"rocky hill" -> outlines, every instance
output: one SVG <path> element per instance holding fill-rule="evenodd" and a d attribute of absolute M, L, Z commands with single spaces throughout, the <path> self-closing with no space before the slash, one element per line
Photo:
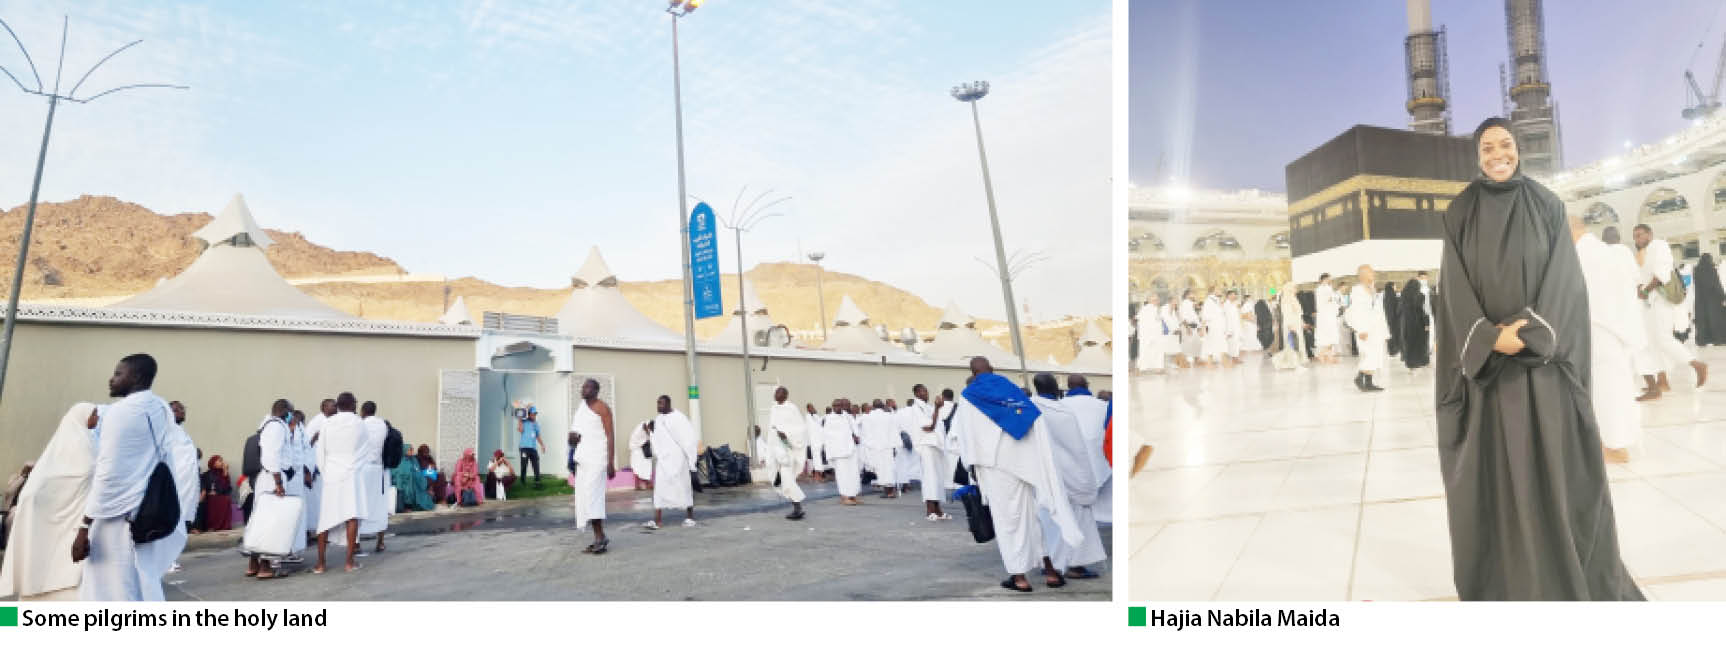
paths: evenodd
<path fill-rule="evenodd" d="M 107 197 L 86 196 L 73 201 L 39 205 L 23 293 L 24 300 L 55 300 L 127 296 L 148 289 L 161 279 L 174 276 L 193 262 L 203 246 L 190 235 L 213 218 L 207 213 L 160 215 L 138 205 Z M 747 274 L 773 319 L 797 331 L 819 332 L 821 322 L 831 320 L 843 296 L 849 295 L 874 322 L 887 325 L 895 334 L 906 325 L 926 334 L 933 333 L 943 308 L 898 288 L 854 275 L 821 270 L 812 264 L 762 263 Z M 446 282 L 325 282 L 301 285 L 299 289 L 340 310 L 365 318 L 430 322 L 443 314 Z M 405 274 L 406 270 L 390 259 L 372 253 L 336 251 L 313 243 L 298 233 L 267 230 L 276 243 L 265 252 L 282 276 L 292 279 Z M 567 296 L 568 288 L 546 289 L 501 286 L 475 277 L 449 280 L 449 297 L 463 297 L 474 318 L 487 311 L 549 316 L 556 313 Z M 637 309 L 674 331 L 682 331 L 681 282 L 670 280 L 619 283 L 622 292 Z M 1083 323 L 1074 326 L 1030 327 L 1026 346 L 1031 360 L 1071 360 Z M 8 285 L 25 210 L 19 206 L 0 215 L 0 294 Z M 696 323 L 698 338 L 716 335 L 728 319 L 710 318 Z M 735 274 L 722 278 L 727 314 L 736 307 Z M 817 273 L 826 298 L 825 319 L 818 308 Z M 985 330 L 1001 324 L 983 320 L 977 325 Z M 1010 351 L 1006 336 L 994 343 Z"/>
<path fill-rule="evenodd" d="M 142 206 L 107 197 L 85 196 L 69 202 L 39 204 L 22 294 L 26 298 L 65 298 L 127 295 L 142 291 L 190 266 L 203 245 L 189 236 L 214 218 L 207 213 L 157 214 Z M 311 243 L 298 232 L 266 231 L 277 243 L 265 251 L 270 261 L 286 277 L 405 273 L 394 261 L 369 253 L 337 251 Z M 0 214 L 0 292 L 9 286 L 27 207 L 20 206 Z"/>

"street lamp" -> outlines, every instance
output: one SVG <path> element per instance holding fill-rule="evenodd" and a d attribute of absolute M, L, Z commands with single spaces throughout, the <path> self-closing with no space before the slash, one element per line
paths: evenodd
<path fill-rule="evenodd" d="M 683 297 L 689 408 L 689 416 L 699 438 L 702 422 L 699 403 L 700 396 L 694 327 L 694 304 L 691 265 L 691 244 L 689 236 L 689 215 L 684 164 L 683 131 L 681 111 L 680 65 L 678 51 L 677 29 L 678 19 L 686 16 L 694 11 L 702 4 L 702 0 L 670 0 L 666 13 L 671 14 L 673 60 L 674 66 L 674 106 L 676 129 L 678 190 Z"/>
<path fill-rule="evenodd" d="M 824 252 L 817 251 L 809 253 L 807 258 L 817 265 L 817 273 L 818 297 L 820 313 L 818 320 L 823 334 L 824 341 L 828 336 L 824 302 L 823 275 L 823 269 L 820 262 L 827 256 Z"/>
<path fill-rule="evenodd" d="M 749 323 L 749 310 L 744 289 L 744 266 L 741 251 L 741 235 L 768 218 L 779 216 L 779 213 L 762 214 L 773 207 L 792 198 L 788 196 L 779 198 L 765 204 L 757 204 L 772 191 L 768 190 L 755 198 L 739 212 L 736 206 L 741 201 L 744 191 L 740 191 L 730 216 L 720 220 L 722 225 L 734 231 L 738 284 L 738 317 L 741 321 L 741 332 L 742 356 L 747 413 L 745 434 L 753 458 L 759 458 L 760 451 L 755 448 L 755 434 L 756 416 L 755 393 L 749 354 L 749 339 L 752 333 Z"/>
<path fill-rule="evenodd" d="M 23 276 L 27 259 L 47 150 L 56 107 L 63 100 L 84 105 L 101 97 L 126 90 L 142 88 L 163 88 L 186 89 L 186 86 L 163 84 L 131 84 L 121 86 L 81 98 L 76 97 L 78 90 L 95 70 L 112 58 L 143 41 L 134 41 L 122 46 L 101 59 L 83 74 L 68 93 L 60 95 L 60 89 L 69 19 L 63 18 L 62 38 L 59 58 L 52 90 L 46 89 L 30 55 L 9 25 L 0 19 L 0 28 L 4 28 L 22 52 L 36 84 L 34 89 L 24 86 L 17 76 L 0 66 L 0 72 L 5 74 L 23 93 L 48 98 L 48 110 L 20 243 L 20 248 L 7 300 L 3 329 L 0 333 L 0 395 L 3 395 L 4 379 L 14 332 Z"/>
<path fill-rule="evenodd" d="M 985 81 L 974 81 L 956 86 L 950 91 L 954 98 L 971 106 L 985 191 L 992 227 L 997 262 L 995 268 L 999 276 L 1014 349 L 1020 361 L 1022 380 L 1026 387 L 1030 386 L 1027 364 L 1012 290 L 1011 271 L 1004 249 L 981 130 L 976 103 L 989 93 L 989 84 Z"/>

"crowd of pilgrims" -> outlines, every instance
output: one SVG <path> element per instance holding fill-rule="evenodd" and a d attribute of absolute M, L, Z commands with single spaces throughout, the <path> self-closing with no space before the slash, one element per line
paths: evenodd
<path fill-rule="evenodd" d="M 1433 289 L 1424 270 L 1398 287 L 1394 281 L 1365 286 L 1359 277 L 1343 283 L 1325 273 L 1308 289 L 1291 282 L 1262 299 L 1240 290 L 1183 290 L 1178 298 L 1153 293 L 1146 302 L 1134 306 L 1132 356 L 1137 371 L 1163 373 L 1172 370 L 1240 365 L 1243 353 L 1263 351 L 1267 360 L 1281 369 L 1301 368 L 1310 362 L 1335 364 L 1341 354 L 1360 356 L 1358 330 L 1377 329 L 1376 319 L 1362 318 L 1374 312 L 1382 313 L 1386 333 L 1386 353 L 1412 370 L 1430 364 Z M 1377 390 L 1374 385 L 1361 390 Z"/>
<path fill-rule="evenodd" d="M 347 393 L 322 401 L 310 419 L 287 399 L 277 399 L 246 443 L 238 475 L 220 455 L 204 458 L 185 428 L 186 406 L 154 395 L 155 359 L 140 353 L 122 359 L 109 383 L 112 404 L 79 403 L 68 410 L 40 457 L 10 478 L 1 497 L 0 538 L 5 544 L 0 593 L 26 599 L 161 600 L 161 577 L 174 570 L 190 534 L 248 528 L 240 550 L 248 556 L 246 576 L 268 579 L 286 575 L 315 544 L 314 573 L 323 573 L 329 545 L 345 546 L 345 570 L 359 571 L 363 537 L 375 539 L 373 553 L 383 553 L 390 514 L 472 506 L 507 497 L 530 468 L 540 488 L 537 408 L 519 422 L 521 477 L 503 450 L 494 450 L 482 474 L 475 450 L 469 447 L 450 471 L 439 467 L 428 445 L 412 445 L 368 402 Z M 754 431 L 761 466 L 779 494 L 792 504 L 791 520 L 806 517 L 799 482 L 835 482 L 841 505 L 857 505 L 865 484 L 892 500 L 917 483 L 930 522 L 952 520 L 941 505 L 972 491 L 980 508 L 968 514 L 972 529 L 992 529 L 1010 577 L 1001 586 L 1021 593 L 1032 590 L 1024 574 L 1040 570 L 1051 588 L 1100 575 L 1086 567 L 1107 559 L 1092 507 L 1109 492 L 1107 391 L 1093 397 L 1083 375 L 1072 375 L 1064 392 L 1050 373 L 1037 376 L 1034 390 L 1014 386 L 978 357 L 962 397 L 947 389 L 933 399 L 921 384 L 906 401 L 836 399 L 819 412 L 811 402 L 799 409 L 779 387 L 767 426 Z M 661 395 L 655 417 L 637 424 L 627 440 L 636 491 L 653 490 L 654 519 L 642 525 L 649 531 L 662 527 L 664 509 L 685 510 L 684 526 L 693 526 L 699 441 L 691 422 Z M 595 531 L 585 553 L 605 553 L 604 494 L 616 474 L 611 409 L 598 398 L 598 382 L 586 380 L 569 435 L 568 467 L 578 527 Z M 140 522 L 155 516 L 165 501 L 176 520 L 158 533 L 140 534 Z"/>

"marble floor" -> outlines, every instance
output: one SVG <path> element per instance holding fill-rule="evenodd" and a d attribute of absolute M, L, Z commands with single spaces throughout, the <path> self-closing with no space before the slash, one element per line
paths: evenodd
<path fill-rule="evenodd" d="M 1442 483 L 1438 467 L 1431 368 L 1410 372 L 1393 359 L 1394 369 L 1378 382 L 1388 390 L 1364 395 L 1353 387 L 1354 358 L 1344 357 L 1339 365 L 1279 372 L 1250 352 L 1241 366 L 1134 375 L 1131 386 L 1133 441 L 1156 446 L 1146 469 L 1130 480 L 1129 595 L 1132 600 L 1455 600 Z M 1646 435 L 1627 464 L 1608 466 L 1624 561 L 1651 600 L 1726 600 L 1726 351 L 1714 346 L 1702 354 L 1718 378 L 1699 391 L 1690 372 L 1671 378 L 1676 390 L 1642 408 Z"/>

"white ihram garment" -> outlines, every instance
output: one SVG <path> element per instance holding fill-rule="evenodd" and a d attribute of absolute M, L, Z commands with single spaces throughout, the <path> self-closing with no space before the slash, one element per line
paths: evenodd
<path fill-rule="evenodd" d="M 1603 446 L 1614 449 L 1625 449 L 1638 442 L 1642 433 L 1640 405 L 1636 400 L 1633 354 L 1646 347 L 1646 330 L 1640 316 L 1635 293 L 1636 262 L 1627 249 L 1604 244 L 1591 232 L 1577 239 L 1576 246 L 1587 288 L 1590 322 L 1591 401 Z"/>
<path fill-rule="evenodd" d="M 1050 518 L 1067 544 L 1077 546 L 1085 542 L 1054 463 L 1049 432 L 1040 418 L 1021 439 L 1013 439 L 967 399 L 962 396 L 952 426 L 959 431 L 963 459 L 977 469 L 976 479 L 985 502 L 989 503 L 999 551 L 1008 574 L 1024 574 L 1042 566 L 1042 535 L 1036 510 L 1040 506 L 1048 509 Z"/>
<path fill-rule="evenodd" d="M 1673 337 L 1676 307 L 1657 289 L 1645 298 L 1643 311 L 1647 345 L 1640 364 L 1642 374 L 1650 375 L 1677 370 L 1695 359 L 1695 355 Z M 1671 250 L 1666 241 L 1655 239 L 1644 249 L 1642 262 L 1638 270 L 1638 286 L 1645 287 L 1656 279 L 1664 283 L 1679 282 L 1674 276 Z"/>
<path fill-rule="evenodd" d="M 313 487 L 306 491 L 302 509 L 307 531 L 313 534 L 317 533 L 317 527 L 322 498 L 322 491 L 326 482 L 321 476 L 318 464 L 319 444 L 314 442 L 319 436 L 328 418 L 320 412 L 309 419 L 305 431 L 305 439 L 302 450 L 305 464 L 312 470 L 314 477 Z"/>
<path fill-rule="evenodd" d="M 1214 362 L 1228 352 L 1228 320 L 1225 316 L 1223 306 L 1214 296 L 1206 299 L 1202 306 L 1201 317 L 1205 331 L 1202 338 L 1201 357 Z"/>
<path fill-rule="evenodd" d="M 605 496 L 608 478 L 606 471 L 611 462 L 608 437 L 605 432 L 604 421 L 583 399 L 579 405 L 572 419 L 571 428 L 580 438 L 574 453 L 576 471 L 573 479 L 574 487 L 573 502 L 577 527 L 584 530 L 590 520 L 605 520 Z M 655 445 L 655 455 L 659 454 L 659 447 Z"/>
<path fill-rule="evenodd" d="M 364 518 L 367 502 L 360 471 L 361 459 L 366 441 L 365 427 L 358 415 L 352 412 L 339 412 L 323 424 L 320 439 L 318 465 L 322 469 L 325 484 L 321 498 L 317 531 L 322 533 L 341 527 L 349 521 Z M 337 530 L 335 537 L 345 537 L 345 532 Z"/>
<path fill-rule="evenodd" d="M 1333 347 L 1339 345 L 1339 327 L 1338 318 L 1340 305 L 1334 289 L 1329 284 L 1321 284 L 1315 289 L 1314 348 L 1321 349 L 1328 346 Z"/>
<path fill-rule="evenodd" d="M 764 438 L 762 454 L 766 458 L 771 473 L 776 473 L 779 484 L 777 488 L 781 496 L 794 503 L 801 502 L 807 497 L 795 481 L 804 463 L 808 436 L 806 415 L 796 405 L 788 403 L 778 403 L 771 407 L 768 432 Z M 780 439 L 780 434 L 784 435 L 789 442 Z"/>
<path fill-rule="evenodd" d="M 923 501 L 940 502 L 944 497 L 944 488 L 952 472 L 943 473 L 941 469 L 945 456 L 941 446 L 942 434 L 940 423 L 934 422 L 935 410 L 932 404 L 924 401 L 913 399 L 899 412 L 901 429 L 911 436 L 915 453 L 914 457 L 918 463 L 916 469 Z M 923 428 L 933 423 L 933 430 L 925 432 Z"/>
<path fill-rule="evenodd" d="M 1364 373 L 1374 373 L 1384 368 L 1388 359 L 1387 346 L 1390 331 L 1380 299 L 1381 295 L 1364 285 L 1356 284 L 1350 291 L 1350 303 L 1345 315 L 1347 323 L 1356 333 L 1359 358 L 1357 370 Z M 1358 340 L 1361 333 L 1367 334 L 1367 340 Z"/>
<path fill-rule="evenodd" d="M 1058 570 L 1097 563 L 1107 558 L 1100 533 L 1092 512 L 1100 490 L 1109 474 L 1096 474 L 1097 460 L 1102 456 L 1100 445 L 1093 447 L 1083 431 L 1077 416 L 1068 403 L 1037 396 L 1032 400 L 1043 413 L 1041 420 L 1049 433 L 1055 468 L 1059 474 L 1065 498 L 1071 506 L 1083 541 L 1075 545 L 1064 542 L 1048 508 L 1039 507 L 1038 511 L 1045 551 Z"/>
<path fill-rule="evenodd" d="M 1091 454 L 1091 472 L 1094 476 L 1102 478 L 1094 505 L 1095 520 L 1102 522 L 1112 522 L 1113 473 L 1108 458 L 1104 454 L 1107 422 L 1109 413 L 1109 403 L 1090 395 L 1069 395 L 1061 399 L 1061 404 L 1069 410 L 1077 421 L 1082 435 Z"/>
<path fill-rule="evenodd" d="M 651 457 L 646 456 L 644 447 L 650 442 L 645 422 L 636 426 L 629 437 L 631 471 L 641 480 L 651 480 L 653 475 L 652 461 Z"/>
<path fill-rule="evenodd" d="M 30 476 L 17 494 L 7 533 L 8 540 L 0 566 L 0 598 L 17 597 L 25 601 L 75 598 L 84 567 L 71 561 L 69 552 L 80 526 L 89 493 L 97 446 L 86 424 L 94 404 L 78 402 L 63 416 L 57 429 L 36 461 Z"/>
<path fill-rule="evenodd" d="M 854 439 L 854 430 L 847 414 L 826 414 L 822 422 L 821 436 L 828 461 L 834 470 L 838 493 L 844 497 L 856 497 L 860 491 L 860 469 L 856 458 L 859 451 Z"/>
<path fill-rule="evenodd" d="M 361 419 L 365 436 L 361 452 L 360 467 L 361 489 L 365 499 L 364 514 L 361 520 L 359 531 L 361 535 L 381 534 L 387 527 L 393 507 L 386 499 L 388 486 L 385 472 L 382 466 L 382 451 L 387 435 L 388 426 L 383 419 L 375 416 Z"/>
<path fill-rule="evenodd" d="M 895 486 L 898 482 L 894 452 L 899 443 L 897 427 L 891 414 L 883 409 L 877 409 L 861 416 L 860 421 L 863 446 L 868 452 L 866 467 L 877 474 L 873 485 L 887 487 Z"/>
<path fill-rule="evenodd" d="M 667 414 L 661 414 L 655 418 L 655 428 L 651 438 L 655 461 L 653 501 L 656 509 L 675 508 L 685 508 L 693 506 L 693 487 L 690 476 L 697 456 L 698 442 L 694 428 L 686 415 L 674 410 Z"/>
<path fill-rule="evenodd" d="M 151 473 L 159 462 L 167 460 L 165 440 L 172 417 L 166 403 L 147 389 L 133 393 L 110 406 L 101 417 L 97 434 L 98 444 L 90 488 L 84 504 L 84 515 L 93 521 L 89 530 L 90 556 L 85 560 L 78 598 L 84 601 L 163 601 L 161 574 L 154 571 L 159 565 L 159 548 L 173 541 L 166 539 L 135 545 L 131 536 L 129 517 L 135 514 L 144 496 Z"/>

